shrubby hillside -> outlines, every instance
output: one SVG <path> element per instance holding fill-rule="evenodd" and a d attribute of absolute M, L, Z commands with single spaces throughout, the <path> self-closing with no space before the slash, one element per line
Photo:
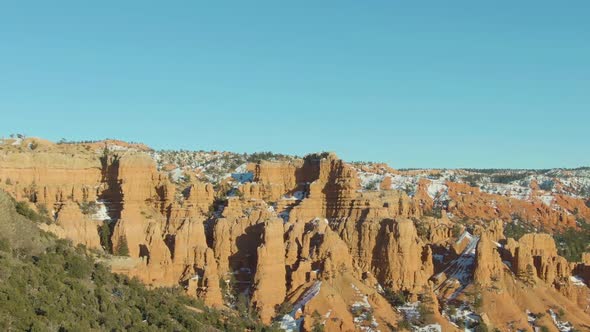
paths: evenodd
<path fill-rule="evenodd" d="M 82 246 L 73 247 L 69 241 L 57 239 L 53 236 L 38 229 L 33 222 L 18 213 L 13 200 L 5 192 L 0 192 L 0 330 L 5 331 L 222 331 L 266 330 L 255 321 L 249 321 L 230 313 L 214 310 L 187 296 L 177 288 L 162 288 L 149 290 L 137 280 L 110 273 L 107 267 L 95 261 L 95 254 Z"/>

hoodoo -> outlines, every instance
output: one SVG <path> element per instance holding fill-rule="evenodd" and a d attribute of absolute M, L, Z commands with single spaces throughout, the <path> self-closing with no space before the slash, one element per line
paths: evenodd
<path fill-rule="evenodd" d="M 25 147 L 30 141 L 0 145 L 0 188 L 17 200 L 19 211 L 37 217 L 39 228 L 92 250 L 116 272 L 136 277 L 148 287 L 180 287 L 187 294 L 213 307 L 235 310 L 266 323 L 308 329 L 322 325 L 328 330 L 348 330 L 383 331 L 395 326 L 421 331 L 458 331 L 461 324 L 467 328 L 534 329 L 549 325 L 563 331 L 567 324 L 582 330 L 590 327 L 589 258 L 577 237 L 590 236 L 585 222 L 590 219 L 587 196 L 571 183 L 586 183 L 588 172 L 554 173 L 552 191 L 545 184 L 553 171 L 529 172 L 527 179 L 510 183 L 510 193 L 499 190 L 507 185 L 476 181 L 480 174 L 473 170 L 429 170 L 397 171 L 383 164 L 347 163 L 332 153 L 311 154 L 303 158 L 269 154 L 265 160 L 248 161 L 248 155 L 226 153 L 154 151 L 145 146 L 112 141 L 60 144 L 43 141 L 33 152 Z M 549 320 L 543 318 L 560 311 L 565 313 Z"/>

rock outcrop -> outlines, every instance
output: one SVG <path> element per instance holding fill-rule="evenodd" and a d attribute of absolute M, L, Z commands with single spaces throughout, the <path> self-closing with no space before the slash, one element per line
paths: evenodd
<path fill-rule="evenodd" d="M 492 238 L 487 233 L 483 233 L 480 238 L 476 248 L 476 264 L 474 272 L 474 281 L 484 287 L 490 287 L 494 282 L 498 282 L 503 278 L 504 270 L 504 264 L 503 264 L 499 253 L 497 250 L 498 247 Z"/>
<path fill-rule="evenodd" d="M 407 219 L 398 219 L 390 229 L 386 230 L 386 243 L 380 256 L 383 260 L 380 265 L 376 274 L 383 283 L 395 291 L 408 291 L 415 294 L 421 291 L 424 286 L 428 284 L 428 279 L 432 276 L 433 272 L 432 254 L 430 247 L 424 244 L 417 235 L 416 229 L 412 221 Z"/>
<path fill-rule="evenodd" d="M 264 223 L 264 231 L 262 243 L 257 250 L 257 260 L 256 271 L 254 279 L 252 302 L 258 311 L 262 321 L 268 324 L 275 313 L 275 307 L 283 302 L 286 294 L 285 247 L 283 237 L 284 231 L 283 226 L 283 222 L 280 218 L 275 218 Z"/>
<path fill-rule="evenodd" d="M 516 275 L 531 281 L 537 278 L 550 285 L 560 280 L 566 280 L 571 274 L 571 267 L 564 257 L 558 256 L 554 240 L 549 234 L 531 234 L 526 234 L 517 242 L 510 242 L 508 248 L 514 258 L 513 267 Z"/>
<path fill-rule="evenodd" d="M 206 180 L 204 169 L 193 169 L 170 160 L 164 162 L 140 145 L 110 141 L 105 143 L 63 144 L 42 143 L 38 150 L 0 146 L 0 187 L 35 211 L 48 210 L 48 217 L 56 222 L 38 226 L 89 248 L 115 253 L 107 261 L 114 271 L 132 276 L 151 286 L 182 286 L 189 295 L 203 300 L 207 305 L 232 307 L 231 298 L 237 294 L 251 294 L 250 303 L 258 312 L 263 322 L 270 323 L 275 317 L 275 309 L 286 301 L 299 302 L 295 315 L 302 318 L 304 328 L 322 322 L 328 330 L 349 330 L 393 326 L 401 318 L 383 295 L 403 294 L 413 301 L 422 300 L 444 330 L 453 330 L 443 311 L 451 302 L 472 303 L 467 294 L 482 293 L 486 314 L 481 317 L 488 325 L 502 329 L 502 317 L 526 327 L 525 310 L 534 306 L 539 311 L 561 305 L 575 313 L 589 307 L 590 256 L 585 255 L 583 262 L 571 263 L 560 256 L 551 234 L 527 234 L 518 240 L 504 237 L 503 224 L 517 219 L 550 232 L 577 226 L 575 218 L 590 217 L 590 209 L 581 198 L 565 194 L 566 181 L 556 183 L 552 192 L 542 190 L 548 186 L 532 179 L 522 199 L 457 182 L 443 171 L 396 171 L 379 164 L 367 165 L 346 163 L 332 153 L 313 154 L 301 159 L 293 158 L 278 162 L 263 161 L 239 167 L 238 175 L 219 179 L 213 184 L 173 176 L 179 170 Z M 112 247 L 102 242 L 97 230 L 104 220 L 112 225 Z M 101 209 L 100 213 L 89 213 L 81 208 L 94 201 Z M 505 302 L 508 312 L 498 306 L 498 301 Z M 222 292 L 220 281 L 228 286 Z M 586 318 L 583 313 L 571 319 Z"/>
<path fill-rule="evenodd" d="M 82 244 L 88 248 L 103 251 L 97 229 L 102 224 L 91 219 L 86 215 L 84 215 L 77 204 L 71 201 L 66 201 L 59 209 L 55 224 L 42 224 L 38 225 L 44 230 L 53 233 L 59 237 L 71 240 L 75 245 Z"/>
<path fill-rule="evenodd" d="M 560 211 L 553 209 L 539 200 L 532 200 L 528 201 L 500 195 L 491 194 L 483 192 L 478 188 L 472 187 L 467 184 L 461 183 L 447 182 L 448 192 L 451 202 L 449 206 L 449 211 L 458 216 L 475 219 L 479 218 L 485 220 L 500 219 L 509 223 L 516 214 L 520 219 L 532 222 L 536 225 L 545 227 L 551 229 L 558 229 L 576 226 L 576 220 L 574 216 L 564 210 Z"/>

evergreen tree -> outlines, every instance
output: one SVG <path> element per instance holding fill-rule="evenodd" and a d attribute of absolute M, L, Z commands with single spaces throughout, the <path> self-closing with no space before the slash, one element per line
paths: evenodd
<path fill-rule="evenodd" d="M 119 256 L 129 256 L 129 250 L 127 241 L 125 236 L 121 236 L 119 240 L 119 242 L 115 254 Z"/>
<path fill-rule="evenodd" d="M 107 253 L 112 253 L 112 249 L 111 234 L 110 225 L 106 222 L 105 222 L 100 226 L 99 227 L 99 232 L 101 245 Z"/>

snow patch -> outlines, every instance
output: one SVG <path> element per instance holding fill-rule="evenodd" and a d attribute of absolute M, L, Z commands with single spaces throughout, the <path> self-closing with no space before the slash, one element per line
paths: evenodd
<path fill-rule="evenodd" d="M 286 200 L 290 200 L 299 201 L 304 199 L 306 195 L 307 194 L 303 191 L 297 191 L 292 194 L 294 195 L 288 196 L 283 196 L 282 199 Z"/>
<path fill-rule="evenodd" d="M 554 200 L 554 196 L 550 195 L 543 195 L 539 197 L 541 198 L 540 199 L 545 205 L 550 206 L 551 206 Z"/>
<path fill-rule="evenodd" d="M 360 172 L 358 173 L 361 183 L 361 187 L 365 190 L 378 190 L 380 186 L 380 184 L 385 176 L 381 174 L 369 173 L 364 172 Z"/>
<path fill-rule="evenodd" d="M 437 324 L 431 324 L 421 327 L 413 327 L 413 331 L 416 332 L 442 332 L 442 329 L 441 325 Z"/>
<path fill-rule="evenodd" d="M 579 276 L 573 275 L 574 276 L 570 276 L 570 281 L 576 286 L 578 286 L 585 287 L 586 285 L 583 279 Z"/>
<path fill-rule="evenodd" d="M 297 321 L 291 315 L 287 314 L 283 316 L 282 316 L 279 321 L 279 328 L 287 332 L 294 332 L 299 331 L 299 325 Z"/>
<path fill-rule="evenodd" d="M 252 182 L 254 178 L 254 174 L 251 172 L 239 172 L 241 173 L 235 172 L 237 173 L 231 173 L 231 176 L 232 178 L 240 183 Z"/>
<path fill-rule="evenodd" d="M 574 327 L 570 322 L 566 321 L 561 321 L 559 316 L 551 309 L 548 309 L 549 313 L 555 325 L 560 332 L 570 332 L 574 331 Z"/>
<path fill-rule="evenodd" d="M 110 216 L 108 214 L 108 210 L 104 202 L 102 201 L 96 201 L 97 210 L 96 213 L 95 213 L 91 215 L 91 219 L 96 220 L 102 221 L 107 220 L 111 220 Z"/>
<path fill-rule="evenodd" d="M 170 176 L 170 177 L 174 182 L 178 182 L 183 178 L 184 174 L 184 172 L 179 168 L 175 168 L 169 172 Z"/>
<path fill-rule="evenodd" d="M 368 301 L 368 296 L 362 293 L 357 286 L 351 283 L 351 286 L 360 300 L 354 302 L 351 306 L 351 312 L 353 315 L 353 320 L 358 329 L 362 331 L 372 332 L 377 331 L 378 324 L 376 320 L 372 315 L 373 311 L 372 307 Z"/>
<path fill-rule="evenodd" d="M 427 193 L 429 197 L 436 201 L 442 201 L 449 200 L 448 191 L 448 186 L 443 182 L 445 181 L 438 180 L 434 180 L 432 181 L 431 181 L 427 188 Z"/>

